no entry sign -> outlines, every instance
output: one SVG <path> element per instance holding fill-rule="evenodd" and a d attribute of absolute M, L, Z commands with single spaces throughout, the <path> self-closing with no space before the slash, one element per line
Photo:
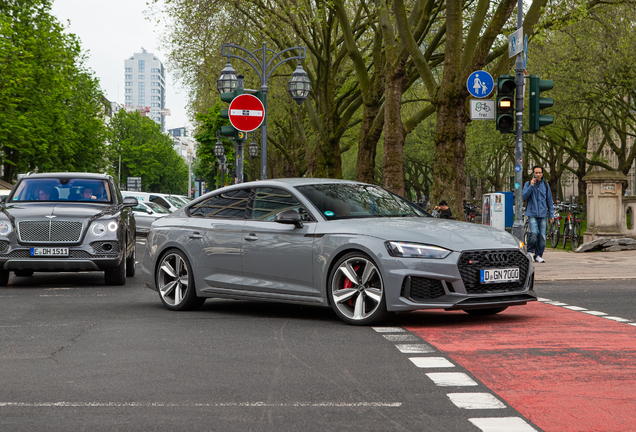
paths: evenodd
<path fill-rule="evenodd" d="M 264 114 L 265 112 L 263 104 L 257 97 L 249 94 L 244 94 L 238 96 L 231 101 L 229 108 L 229 119 L 233 127 L 240 131 L 246 132 L 250 132 L 258 128 L 264 120 Z"/>

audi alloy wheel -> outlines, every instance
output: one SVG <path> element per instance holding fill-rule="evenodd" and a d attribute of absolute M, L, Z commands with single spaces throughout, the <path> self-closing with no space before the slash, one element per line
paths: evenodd
<path fill-rule="evenodd" d="M 170 250 L 162 258 L 157 268 L 156 277 L 158 291 L 162 302 L 168 309 L 177 311 L 184 310 L 193 310 L 198 308 L 205 302 L 205 298 L 197 297 L 190 265 L 187 259 L 183 253 L 177 250 Z"/>
<path fill-rule="evenodd" d="M 332 306 L 337 315 L 347 323 L 355 325 L 366 325 L 377 322 L 384 318 L 386 314 L 386 304 L 382 277 L 377 267 L 368 256 L 359 252 L 355 252 L 344 255 L 335 265 L 331 273 L 329 288 L 330 298 Z"/>

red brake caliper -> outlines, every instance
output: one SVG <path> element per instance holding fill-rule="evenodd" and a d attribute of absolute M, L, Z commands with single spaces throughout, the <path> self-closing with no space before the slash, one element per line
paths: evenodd
<path fill-rule="evenodd" d="M 347 278 L 346 277 L 343 285 L 343 289 L 348 289 L 352 288 L 352 282 Z M 353 268 L 356 273 L 362 265 L 358 265 Z M 348 300 L 348 305 L 353 307 L 353 300 L 351 299 Z"/>

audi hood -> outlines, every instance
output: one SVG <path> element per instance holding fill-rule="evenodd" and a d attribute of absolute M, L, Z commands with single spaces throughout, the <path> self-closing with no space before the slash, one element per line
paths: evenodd
<path fill-rule="evenodd" d="M 433 245 L 460 252 L 465 250 L 518 248 L 518 244 L 514 237 L 509 233 L 487 226 L 445 219 L 427 218 L 385 218 L 369 219 L 371 218 L 337 220 L 320 223 L 315 234 L 346 234 L 371 236 L 390 241 L 401 241 Z"/>

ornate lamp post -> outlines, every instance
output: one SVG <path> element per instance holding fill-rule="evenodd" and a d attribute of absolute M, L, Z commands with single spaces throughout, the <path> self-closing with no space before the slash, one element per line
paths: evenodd
<path fill-rule="evenodd" d="M 303 69 L 300 61 L 306 58 L 306 48 L 301 46 L 289 48 L 277 53 L 267 47 L 266 43 L 263 43 L 262 48 L 251 52 L 240 46 L 234 44 L 224 43 L 222 47 L 222 55 L 227 58 L 228 62 L 217 82 L 217 89 L 222 93 L 232 91 L 236 86 L 232 87 L 232 83 L 236 76 L 236 72 L 230 64 L 230 58 L 235 58 L 241 60 L 250 65 L 257 74 L 261 83 L 260 90 L 265 111 L 264 118 L 261 128 L 261 180 L 267 179 L 267 104 L 268 80 L 276 68 L 287 61 L 298 60 L 299 64 L 288 84 L 288 90 L 290 94 L 299 105 L 306 99 L 310 90 L 310 84 L 307 74 Z M 282 55 L 293 50 L 298 50 L 298 55 L 282 58 Z M 231 53 L 232 49 L 241 51 L 246 54 L 246 58 Z M 272 59 L 267 59 L 268 52 L 273 55 Z M 247 152 L 252 153 L 249 147 Z"/>

